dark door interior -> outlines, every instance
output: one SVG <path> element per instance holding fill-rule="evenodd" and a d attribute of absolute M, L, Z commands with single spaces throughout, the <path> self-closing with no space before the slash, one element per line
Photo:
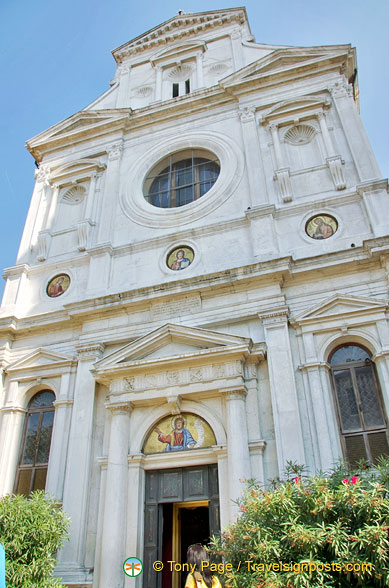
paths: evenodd
<path fill-rule="evenodd" d="M 220 529 L 219 512 L 218 474 L 216 465 L 208 465 L 185 468 L 180 468 L 151 471 L 146 472 L 146 487 L 144 540 L 143 573 L 143 588 L 181 588 L 186 577 L 186 573 L 181 574 L 182 577 L 176 577 L 174 582 L 167 562 L 175 559 L 178 545 L 180 563 L 186 563 L 186 554 L 188 546 L 195 543 L 207 543 L 211 535 L 218 533 Z M 154 572 L 152 563 L 158 559 L 165 564 L 163 572 Z"/>

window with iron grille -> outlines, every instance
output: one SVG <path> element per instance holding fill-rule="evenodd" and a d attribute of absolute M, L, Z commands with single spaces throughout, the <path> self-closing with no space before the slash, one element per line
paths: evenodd
<path fill-rule="evenodd" d="M 187 150 L 169 156 L 157 165 L 148 176 L 145 183 L 145 198 L 152 205 L 162 208 L 171 208 L 180 207 L 199 199 L 210 190 L 215 183 L 220 173 L 220 163 L 211 153 L 201 150 Z"/>
<path fill-rule="evenodd" d="M 369 352 L 361 346 L 349 344 L 337 348 L 332 354 L 329 361 L 331 370 L 336 402 L 338 418 L 342 439 L 343 449 L 346 459 L 351 465 L 355 465 L 360 459 L 365 459 L 374 464 L 379 456 L 389 454 L 389 449 L 387 433 L 387 424 L 379 387 L 376 371 Z"/>
<path fill-rule="evenodd" d="M 45 488 L 54 416 L 54 408 L 55 394 L 50 390 L 44 390 L 34 395 L 30 402 L 26 414 L 17 474 L 15 482 L 14 492 L 18 494 L 23 494 L 28 497 L 31 492 Z"/>

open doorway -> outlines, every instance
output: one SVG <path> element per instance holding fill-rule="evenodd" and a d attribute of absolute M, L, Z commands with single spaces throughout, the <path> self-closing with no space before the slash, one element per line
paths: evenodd
<path fill-rule="evenodd" d="M 145 507 L 143 588 L 183 588 L 187 572 L 174 571 L 174 564 L 168 562 L 186 563 L 187 548 L 194 543 L 208 544 L 210 536 L 218 533 L 220 529 L 217 465 L 210 465 L 147 471 L 145 483 Z M 153 563 L 158 560 L 164 563 L 162 572 L 156 572 L 153 567 Z"/>
<path fill-rule="evenodd" d="M 166 564 L 169 562 L 186 563 L 186 555 L 188 547 L 195 543 L 208 544 L 210 534 L 209 517 L 209 500 L 197 501 L 164 504 L 162 507 L 163 525 L 162 538 L 162 560 L 165 564 L 162 574 L 162 588 L 184 588 L 187 573 L 178 571 L 171 570 L 172 566 Z"/>

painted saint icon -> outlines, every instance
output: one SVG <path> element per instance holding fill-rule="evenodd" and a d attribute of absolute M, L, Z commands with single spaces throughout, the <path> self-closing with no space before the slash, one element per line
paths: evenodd
<path fill-rule="evenodd" d="M 167 452 L 172 452 L 192 450 L 204 447 L 209 447 L 216 444 L 216 440 L 213 431 L 207 422 L 197 415 L 189 413 L 184 413 L 178 415 L 165 417 L 157 423 L 149 434 L 144 447 L 144 454 Z"/>
<path fill-rule="evenodd" d="M 338 228 L 338 224 L 335 218 L 329 215 L 319 215 L 312 218 L 307 222 L 306 227 L 306 232 L 308 236 L 314 239 L 319 240 L 326 239 L 334 235 Z"/>
<path fill-rule="evenodd" d="M 182 246 L 174 249 L 168 254 L 167 259 L 167 265 L 171 270 L 178 271 L 185 269 L 193 262 L 194 256 L 194 252 L 192 248 L 184 246 Z"/>
<path fill-rule="evenodd" d="M 69 288 L 70 282 L 70 277 L 66 274 L 59 274 L 50 280 L 50 282 L 48 283 L 46 291 L 48 296 L 53 298 L 61 296 Z"/>

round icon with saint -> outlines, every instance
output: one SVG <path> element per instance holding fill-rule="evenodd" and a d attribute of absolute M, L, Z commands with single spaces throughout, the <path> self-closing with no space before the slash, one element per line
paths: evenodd
<path fill-rule="evenodd" d="M 46 290 L 47 295 L 52 298 L 58 297 L 62 295 L 69 288 L 70 282 L 70 277 L 66 274 L 59 274 L 52 278 L 48 284 Z"/>
<path fill-rule="evenodd" d="M 306 232 L 311 239 L 320 240 L 327 239 L 334 235 L 338 228 L 338 224 L 335 218 L 329 215 L 323 215 L 325 214 L 313 217 L 307 222 L 306 227 Z"/>

